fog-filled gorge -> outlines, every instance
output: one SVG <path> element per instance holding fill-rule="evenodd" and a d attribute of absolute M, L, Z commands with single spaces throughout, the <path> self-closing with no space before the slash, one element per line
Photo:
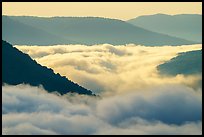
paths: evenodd
<path fill-rule="evenodd" d="M 148 47 L 133 44 L 121 45 L 116 45 L 105 44 L 101 45 L 94 45 L 90 46 L 82 45 L 67 45 L 45 46 L 34 46 L 16 45 L 15 47 L 23 52 L 28 54 L 35 60 L 42 65 L 52 68 L 55 73 L 59 73 L 76 82 L 88 89 L 90 89 L 99 96 L 91 96 L 68 93 L 64 95 L 59 95 L 55 92 L 49 94 L 42 86 L 36 87 L 25 84 L 15 85 L 6 85 L 2 86 L 2 134 L 96 134 L 189 134 L 202 134 L 202 88 L 198 81 L 202 81 L 201 74 L 182 75 L 170 76 L 161 75 L 157 69 L 157 66 L 179 55 L 179 53 L 203 49 L 201 44 L 195 45 Z"/>
<path fill-rule="evenodd" d="M 203 49 L 201 44 L 196 45 L 180 46 L 147 47 L 139 45 L 130 44 L 124 45 L 116 45 L 104 44 L 102 45 L 95 45 L 91 46 L 79 45 L 67 45 L 45 46 L 14 46 L 23 52 L 28 54 L 40 64 L 51 68 L 56 72 L 54 73 L 59 73 L 76 82 L 88 89 L 90 89 L 94 92 L 101 95 L 106 95 L 113 94 L 124 93 L 151 88 L 155 86 L 163 85 L 168 84 L 179 84 L 188 86 L 197 90 L 201 88 L 198 84 L 198 80 L 202 80 L 202 76 L 200 74 L 192 75 L 184 75 L 180 74 L 176 76 L 164 76 L 159 74 L 156 67 L 161 64 L 168 61 L 172 58 L 177 56 L 179 53 L 184 52 Z"/>
<path fill-rule="evenodd" d="M 81 2 L 58 2 L 28 3 L 2 2 L 2 135 L 202 135 L 202 2 L 179 3 L 153 2 L 122 2 L 91 2 L 87 3 Z"/>

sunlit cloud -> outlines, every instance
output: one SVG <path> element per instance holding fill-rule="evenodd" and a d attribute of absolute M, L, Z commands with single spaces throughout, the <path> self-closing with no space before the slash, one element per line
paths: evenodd
<path fill-rule="evenodd" d="M 163 63 L 178 55 L 178 53 L 183 52 L 202 49 L 202 44 L 194 45 L 173 46 L 151 47 L 146 47 L 144 46 L 131 44 L 114 46 L 109 44 L 104 44 L 102 45 L 95 45 L 91 46 L 81 45 L 67 45 L 45 46 L 15 46 L 20 50 L 30 55 L 34 59 L 41 64 L 52 68 L 55 72 L 65 76 L 74 81 L 87 88 L 92 90 L 96 93 L 107 95 L 112 94 L 133 91 L 137 91 L 141 89 L 147 88 L 151 88 L 155 86 L 169 84 L 182 84 L 186 85 L 190 87 L 197 87 L 198 81 L 202 80 L 202 75 L 178 75 L 174 77 L 161 76 L 156 68 L 158 65 Z"/>
<path fill-rule="evenodd" d="M 28 54 L 39 63 L 54 69 L 55 72 L 65 76 L 83 86 L 92 90 L 101 96 L 94 97 L 69 93 L 62 96 L 55 93 L 47 93 L 42 86 L 38 87 L 34 87 L 22 84 L 16 86 L 6 85 L 2 86 L 2 134 L 83 134 L 175 134 L 202 134 L 202 88 L 197 85 L 198 81 L 202 80 L 202 75 L 188 75 L 166 76 L 160 75 L 156 67 L 160 64 L 165 62 L 178 55 L 178 53 L 202 49 L 202 45 L 150 47 L 146 47 L 132 44 L 115 46 L 107 44 L 90 46 L 82 45 L 67 45 L 45 46 L 15 46 L 20 50 Z"/>

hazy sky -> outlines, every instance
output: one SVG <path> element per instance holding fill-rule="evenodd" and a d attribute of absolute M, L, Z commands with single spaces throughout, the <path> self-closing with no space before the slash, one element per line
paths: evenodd
<path fill-rule="evenodd" d="M 101 17 L 114 18 L 124 20 L 126 20 L 137 17 L 137 16 L 154 14 L 161 13 L 174 15 L 175 14 L 202 14 L 202 2 L 2 2 L 2 14 L 5 15 L 18 15 L 41 16 L 96 16 Z"/>

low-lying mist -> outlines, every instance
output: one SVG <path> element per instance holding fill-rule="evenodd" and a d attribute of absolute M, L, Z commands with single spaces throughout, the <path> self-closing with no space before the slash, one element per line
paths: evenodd
<path fill-rule="evenodd" d="M 62 96 L 54 93 L 48 93 L 41 86 L 35 87 L 23 84 L 14 86 L 10 85 L 2 86 L 2 134 L 175 134 L 202 134 L 202 88 L 196 84 L 202 79 L 202 75 L 190 75 L 164 76 L 159 74 L 156 68 L 158 65 L 163 63 L 178 55 L 178 53 L 183 52 L 202 49 L 202 45 L 174 46 L 148 47 L 132 44 L 115 46 L 107 44 L 90 46 L 82 45 L 67 45 L 45 46 L 14 46 L 23 52 L 28 54 L 39 63 L 52 68 L 55 72 L 65 76 L 75 82 L 100 95 L 100 97 L 94 97 L 69 93 Z"/>
<path fill-rule="evenodd" d="M 202 134 L 202 95 L 201 91 L 195 91 L 192 89 L 184 86 L 172 85 L 161 86 L 139 92 L 130 92 L 124 95 L 120 94 L 114 95 L 108 97 L 100 98 L 74 94 L 68 94 L 61 96 L 54 94 L 48 93 L 40 87 L 31 87 L 30 85 L 23 85 L 12 86 L 6 85 L 2 87 L 3 92 L 2 93 L 2 134 Z"/>
<path fill-rule="evenodd" d="M 115 46 L 107 44 L 102 45 L 95 45 L 91 46 L 79 45 L 68 45 L 46 46 L 15 46 L 20 50 L 30 55 L 34 59 L 41 64 L 52 68 L 55 72 L 65 76 L 73 81 L 78 83 L 86 88 L 90 89 L 97 94 L 117 94 L 114 92 L 120 93 L 124 92 L 135 91 L 146 88 L 151 88 L 158 85 L 173 84 L 180 84 L 195 88 L 199 80 L 203 80 L 201 75 L 180 75 L 169 77 L 171 76 L 162 76 L 158 73 L 157 66 L 169 60 L 174 57 L 179 53 L 189 51 L 203 49 L 201 44 L 196 45 L 180 46 L 147 47 L 143 46 L 130 44 L 128 45 L 121 45 Z"/>

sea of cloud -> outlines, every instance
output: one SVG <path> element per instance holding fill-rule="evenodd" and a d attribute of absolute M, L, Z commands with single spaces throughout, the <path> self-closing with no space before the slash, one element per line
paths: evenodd
<path fill-rule="evenodd" d="M 114 46 L 109 44 L 104 44 L 102 45 L 95 45 L 91 46 L 81 45 L 67 45 L 45 46 L 15 46 L 21 51 L 28 54 L 39 63 L 53 69 L 55 73 L 59 73 L 67 77 L 73 81 L 93 91 L 97 94 L 116 94 L 124 92 L 135 91 L 146 88 L 151 88 L 155 86 L 169 84 L 179 84 L 186 85 L 190 87 L 198 87 L 197 85 L 198 81 L 202 80 L 202 75 L 180 75 L 169 77 L 165 76 L 161 76 L 156 68 L 158 65 L 163 63 L 178 55 L 178 53 L 183 52 L 202 49 L 202 44 L 193 45 L 173 46 L 152 47 L 148 47 L 144 46 L 131 44 Z"/>
<path fill-rule="evenodd" d="M 67 45 L 45 46 L 15 46 L 20 50 L 28 54 L 34 59 L 41 64 L 52 68 L 55 72 L 65 76 L 100 95 L 100 97 L 94 97 L 74 94 L 72 93 L 61 96 L 54 93 L 48 93 L 41 87 L 34 87 L 22 84 L 16 86 L 8 85 L 2 86 L 2 134 L 175 134 L 202 134 L 202 88 L 197 86 L 197 82 L 203 79 L 201 75 L 194 75 L 161 76 L 157 71 L 156 66 L 178 55 L 179 52 L 183 52 L 202 49 L 202 45 L 176 46 L 150 47 L 146 47 L 132 44 L 115 46 L 107 44 L 90 46 L 82 45 Z"/>
<path fill-rule="evenodd" d="M 139 92 L 130 92 L 124 95 L 120 94 L 107 97 L 93 97 L 82 95 L 72 94 L 68 94 L 61 96 L 54 94 L 48 93 L 41 87 L 34 87 L 24 84 L 15 86 L 8 85 L 2 86 L 2 134 L 83 134 L 202 134 L 202 95 L 201 91 L 195 91 L 192 89 L 184 86 L 172 85 L 161 86 Z"/>

